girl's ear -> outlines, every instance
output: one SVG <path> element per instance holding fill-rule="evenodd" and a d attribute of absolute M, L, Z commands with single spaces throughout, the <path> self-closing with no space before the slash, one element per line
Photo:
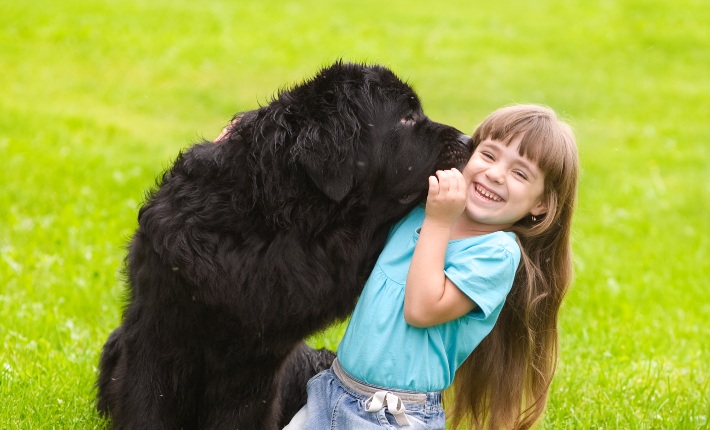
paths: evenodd
<path fill-rule="evenodd" d="M 548 210 L 546 202 L 545 202 L 541 200 L 541 201 L 530 210 L 530 214 L 534 216 L 539 216 L 544 215 L 547 211 Z"/>

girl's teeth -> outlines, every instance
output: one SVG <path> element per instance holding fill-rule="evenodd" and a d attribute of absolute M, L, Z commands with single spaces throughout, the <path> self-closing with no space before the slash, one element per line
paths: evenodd
<path fill-rule="evenodd" d="M 489 192 L 483 188 L 477 185 L 476 189 L 479 193 L 480 194 L 491 200 L 496 201 L 501 201 L 501 198 Z"/>

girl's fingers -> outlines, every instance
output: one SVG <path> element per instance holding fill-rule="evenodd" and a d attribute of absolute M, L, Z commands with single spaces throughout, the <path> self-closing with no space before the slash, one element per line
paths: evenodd
<path fill-rule="evenodd" d="M 465 179 L 460 171 L 455 168 L 444 171 L 437 171 L 436 174 L 439 184 L 439 188 L 442 192 L 446 192 L 450 191 L 455 193 L 459 193 L 461 191 L 465 189 Z"/>
<path fill-rule="evenodd" d="M 453 192 L 459 193 L 458 192 L 460 188 L 460 182 L 459 178 L 460 174 L 454 169 L 453 169 L 449 171 L 450 181 L 450 190 Z"/>
<path fill-rule="evenodd" d="M 433 175 L 429 177 L 429 185 L 428 200 L 433 202 L 435 200 L 443 201 L 454 200 L 458 200 L 461 198 L 465 198 L 464 194 L 466 189 L 465 184 L 465 180 L 461 172 L 456 169 L 452 169 L 450 170 L 439 170 Z"/>
<path fill-rule="evenodd" d="M 436 173 L 438 178 L 439 184 L 439 188 L 443 191 L 448 191 L 450 187 L 450 183 L 449 172 L 447 171 L 437 171 Z"/>
<path fill-rule="evenodd" d="M 228 134 L 230 130 L 230 126 L 228 125 L 222 129 L 221 134 L 212 142 L 218 142 L 225 138 Z"/>
<path fill-rule="evenodd" d="M 462 173 L 456 169 L 451 169 L 453 170 L 453 174 L 455 178 L 457 191 L 461 191 L 465 190 L 465 179 Z"/>
<path fill-rule="evenodd" d="M 427 179 L 429 180 L 429 189 L 428 194 L 433 197 L 437 196 L 439 192 L 439 182 L 435 176 L 431 176 Z"/>

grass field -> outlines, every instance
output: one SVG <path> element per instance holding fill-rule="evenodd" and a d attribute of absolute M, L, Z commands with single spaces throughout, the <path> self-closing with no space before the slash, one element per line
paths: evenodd
<path fill-rule="evenodd" d="M 124 285 L 118 272 L 144 193 L 179 150 L 203 136 L 213 138 L 234 112 L 253 108 L 269 99 L 278 87 L 301 80 L 336 58 L 387 64 L 415 86 L 430 117 L 469 132 L 494 108 L 515 102 L 548 103 L 570 120 L 577 132 L 582 162 L 580 197 L 574 232 L 576 279 L 561 314 L 561 359 L 542 429 L 701 429 L 710 427 L 710 302 L 706 299 L 710 285 L 710 149 L 710 7 L 705 0 L 526 1 L 490 2 L 343 1 L 140 1 L 11 1 L 0 4 L 0 429 L 104 428 L 93 407 L 96 362 L 105 337 L 119 322 Z M 342 326 L 311 339 L 313 344 L 337 347 Z"/>

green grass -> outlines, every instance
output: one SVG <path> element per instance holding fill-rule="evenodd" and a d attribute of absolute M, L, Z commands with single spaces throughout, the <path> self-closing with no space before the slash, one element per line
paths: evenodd
<path fill-rule="evenodd" d="M 0 428 L 101 428 L 105 425 L 93 408 L 96 365 L 102 342 L 119 321 L 124 287 L 118 271 L 145 191 L 181 148 L 202 137 L 215 137 L 232 114 L 267 101 L 278 87 L 301 80 L 336 58 L 386 63 L 415 86 L 430 117 L 470 132 L 492 109 L 514 102 L 548 103 L 571 121 L 577 131 L 582 163 L 580 198 L 574 231 L 576 280 L 561 313 L 561 359 L 542 429 L 698 429 L 710 427 L 710 303 L 709 153 L 710 123 L 710 9 L 704 0 L 607 1 L 407 2 L 396 0 L 265 2 L 132 0 L 87 2 L 82 1 L 0 2 L 0 405 Z M 311 339 L 313 344 L 337 346 L 343 326 Z"/>

